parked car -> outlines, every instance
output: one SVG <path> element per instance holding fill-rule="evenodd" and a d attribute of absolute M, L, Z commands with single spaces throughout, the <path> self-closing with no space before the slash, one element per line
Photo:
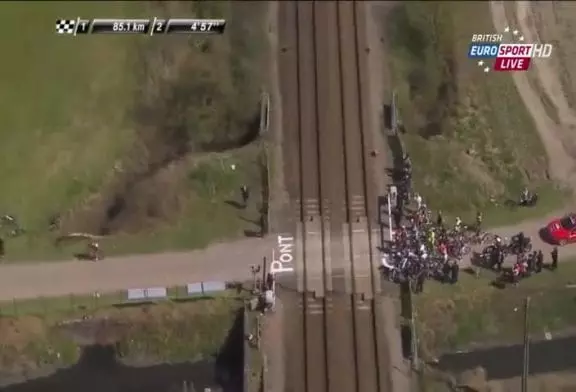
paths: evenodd
<path fill-rule="evenodd" d="M 565 245 L 569 243 L 576 242 L 576 214 L 571 213 L 561 218 L 552 221 L 546 226 L 546 230 L 549 237 L 551 241 L 559 245 Z"/>

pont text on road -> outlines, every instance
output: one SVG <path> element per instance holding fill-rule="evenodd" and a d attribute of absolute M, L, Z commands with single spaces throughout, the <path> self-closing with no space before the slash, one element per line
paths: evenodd
<path fill-rule="evenodd" d="M 274 252 L 274 256 L 270 266 L 270 272 L 273 274 L 289 272 L 294 272 L 293 263 L 294 258 L 293 254 L 294 244 L 294 239 L 292 236 L 288 236 L 278 235 L 277 240 L 278 258 L 276 258 L 276 252 Z"/>

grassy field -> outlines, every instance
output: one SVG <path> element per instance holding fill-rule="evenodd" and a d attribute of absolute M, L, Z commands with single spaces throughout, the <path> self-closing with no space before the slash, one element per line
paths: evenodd
<path fill-rule="evenodd" d="M 59 2 L 25 5 L 15 2 L 0 4 L 0 28 L 5 55 L 0 67 L 0 82 L 3 87 L 0 93 L 0 138 L 0 180 L 2 187 L 0 202 L 2 212 L 15 214 L 28 227 L 46 227 L 49 215 L 68 208 L 100 187 L 117 159 L 121 157 L 134 139 L 135 134 L 126 118 L 126 111 L 131 103 L 135 81 L 130 70 L 136 65 L 132 58 L 130 49 L 140 37 L 72 37 L 55 35 L 54 28 L 55 19 L 82 15 L 86 17 L 138 15 L 139 7 L 135 4 L 114 3 L 106 4 L 91 2 L 81 3 Z M 26 29 L 19 29 L 18 24 L 23 20 L 30 20 Z M 18 35 L 11 34 L 17 29 L 21 30 Z"/>
<path fill-rule="evenodd" d="M 495 210 L 493 200 L 502 203 L 508 199 L 516 200 L 523 186 L 527 185 L 544 195 L 537 213 L 558 209 L 565 202 L 566 194 L 547 179 L 547 159 L 534 125 L 520 98 L 509 75 L 491 72 L 487 74 L 474 62 L 467 58 L 467 50 L 472 34 L 482 31 L 493 31 L 488 3 L 478 2 L 430 2 L 407 2 L 397 8 L 389 20 L 392 58 L 391 63 L 398 96 L 399 111 L 406 133 L 403 137 L 406 148 L 413 158 L 416 189 L 424 195 L 432 208 L 466 216 L 478 209 L 485 211 L 487 221 L 507 221 L 522 218 L 519 214 L 504 217 L 501 210 Z"/>
<path fill-rule="evenodd" d="M 518 287 L 507 286 L 504 290 L 490 285 L 496 276 L 492 271 L 483 270 L 479 279 L 463 272 L 461 281 L 456 285 L 445 285 L 430 283 L 426 286 L 424 294 L 415 297 L 414 301 L 422 346 L 426 354 L 437 354 L 442 352 L 501 344 L 521 343 L 524 321 L 523 304 L 526 297 L 531 297 L 530 314 L 531 337 L 535 340 L 544 339 L 546 333 L 559 334 L 572 333 L 576 324 L 576 316 L 574 299 L 576 295 L 576 263 L 568 261 L 559 266 L 559 271 L 545 271 L 521 281 Z"/>
<path fill-rule="evenodd" d="M 258 60 L 265 47 L 261 23 L 266 8 L 258 5 L 234 6 L 231 2 L 175 2 L 99 2 L 32 4 L 9 2 L 0 5 L 0 22 L 6 56 L 0 65 L 0 138 L 0 184 L 0 212 L 15 215 L 28 233 L 24 236 L 6 241 L 6 260 L 54 259 L 71 256 L 72 250 L 53 248 L 54 234 L 48 232 L 49 219 L 57 213 L 62 219 L 62 232 L 79 231 L 110 234 L 110 239 L 104 241 L 108 254 L 141 252 L 202 247 L 214 240 L 244 235 L 244 230 L 257 231 L 250 222 L 259 220 L 261 204 L 260 143 L 249 143 L 254 133 L 254 113 L 259 113 L 258 102 L 261 85 L 254 75 L 261 75 Z M 234 22 L 223 37 L 213 37 L 71 36 L 56 35 L 53 30 L 56 18 L 149 17 L 154 16 L 183 16 L 226 17 Z M 239 184 L 251 185 L 253 197 L 247 209 L 241 211 L 224 201 L 239 199 Z M 31 21 L 25 30 L 15 25 L 23 20 Z M 246 13 L 255 18 L 248 27 Z"/>
<path fill-rule="evenodd" d="M 3 371 L 16 371 L 24 367 L 33 369 L 44 365 L 67 366 L 76 363 L 81 353 L 80 347 L 92 344 L 115 344 L 119 355 L 126 361 L 171 362 L 208 360 L 218 353 L 225 341 L 243 304 L 243 297 L 233 292 L 227 292 L 211 297 L 189 297 L 181 295 L 182 288 L 173 288 L 168 291 L 172 300 L 130 307 L 119 294 L 96 297 L 71 297 L 44 299 L 0 304 L 2 315 L 0 319 L 0 361 Z M 62 322 L 67 320 L 77 320 L 71 324 Z M 88 317 L 82 322 L 80 317 Z"/>

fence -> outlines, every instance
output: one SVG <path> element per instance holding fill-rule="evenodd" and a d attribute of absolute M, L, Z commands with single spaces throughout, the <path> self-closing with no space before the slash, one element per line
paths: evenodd
<path fill-rule="evenodd" d="M 249 392 L 251 384 L 251 374 L 252 354 L 249 340 L 245 338 L 243 343 L 244 361 L 244 371 L 243 388 L 243 392 Z M 250 319 L 249 321 L 248 313 L 250 309 L 249 303 L 245 303 L 244 307 L 243 320 L 243 333 L 244 337 L 248 336 L 251 330 Z"/>
<path fill-rule="evenodd" d="M 227 290 L 228 286 L 225 282 L 201 282 L 189 284 L 185 286 L 140 288 L 104 293 L 97 292 L 83 295 L 73 294 L 57 297 L 41 297 L 33 299 L 16 299 L 5 301 L 0 301 L 0 316 L 17 316 L 27 314 L 46 315 L 44 314 L 65 313 L 86 312 L 104 307 L 125 305 L 131 303 L 177 300 L 223 293 Z"/>
<path fill-rule="evenodd" d="M 245 336 L 243 348 L 244 352 L 244 369 L 243 392 L 249 392 L 262 391 L 266 381 L 266 359 L 261 349 L 261 341 L 263 316 L 262 313 L 254 311 L 248 300 L 244 307 L 243 321 L 244 335 Z"/>
<path fill-rule="evenodd" d="M 263 162 L 260 163 L 262 172 L 261 175 L 263 183 L 262 188 L 263 195 L 262 200 L 263 206 L 261 214 L 262 223 L 261 221 L 262 235 L 264 236 L 268 233 L 271 226 L 269 209 L 270 203 L 270 188 L 271 184 L 270 173 L 270 162 L 271 164 L 269 148 L 267 141 L 265 139 L 263 146 Z M 259 133 L 261 137 L 268 134 L 270 121 L 270 108 L 271 104 L 270 99 L 270 95 L 265 91 L 261 93 L 260 106 L 260 118 Z"/>
<path fill-rule="evenodd" d="M 418 339 L 412 297 L 412 292 L 409 284 L 403 284 L 400 291 L 401 309 L 402 307 L 401 318 L 402 316 L 401 324 L 402 346 L 404 356 L 411 360 L 413 368 L 417 369 L 419 364 L 418 349 Z M 406 151 L 401 135 L 401 129 L 402 125 L 399 117 L 398 104 L 398 95 L 396 89 L 392 93 L 390 109 L 390 124 L 391 134 L 388 134 L 388 142 L 393 156 L 394 166 L 394 181 L 396 182 L 397 178 L 396 174 L 401 171 L 403 164 L 403 157 Z M 393 232 L 392 221 L 390 218 L 389 223 L 391 236 Z M 388 203 L 389 207 L 391 202 L 389 194 Z M 387 214 L 390 214 L 390 209 Z"/>

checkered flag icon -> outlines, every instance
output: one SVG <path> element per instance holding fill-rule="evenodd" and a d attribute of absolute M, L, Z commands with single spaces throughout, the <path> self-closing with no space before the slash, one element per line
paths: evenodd
<path fill-rule="evenodd" d="M 73 34 L 74 32 L 74 28 L 76 21 L 77 20 L 71 20 L 61 19 L 56 21 L 56 30 L 57 34 Z"/>

